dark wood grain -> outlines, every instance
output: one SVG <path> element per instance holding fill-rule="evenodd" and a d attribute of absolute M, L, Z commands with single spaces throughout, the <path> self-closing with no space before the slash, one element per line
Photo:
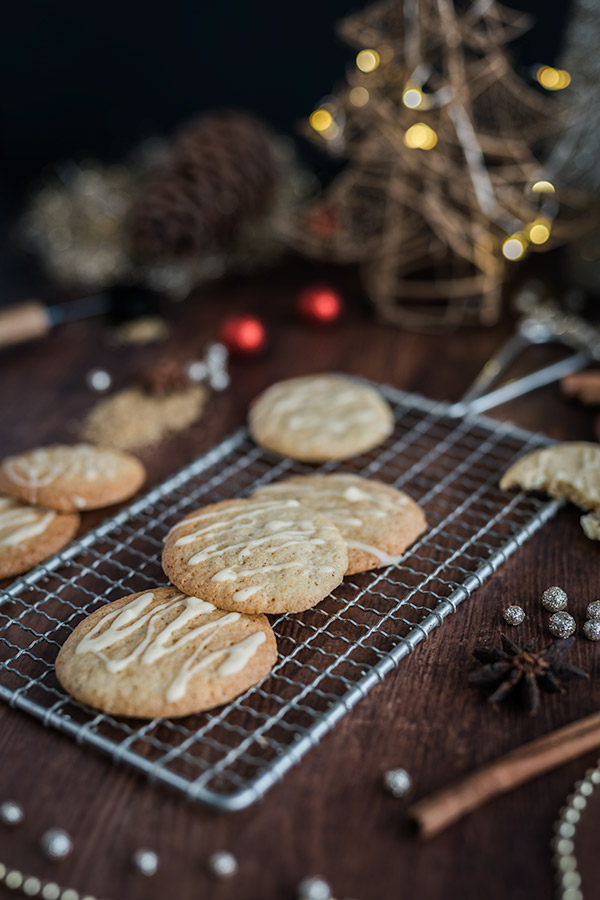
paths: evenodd
<path fill-rule="evenodd" d="M 213 896 L 222 900 L 291 900 L 301 878 L 319 873 L 329 881 L 337 899 L 384 900 L 397 897 L 531 900 L 552 895 L 550 831 L 566 793 L 595 755 L 569 764 L 491 803 L 427 844 L 418 843 L 407 831 L 403 813 L 407 804 L 494 757 L 598 708 L 600 659 L 595 644 L 579 639 L 572 660 L 592 673 L 590 683 L 574 684 L 566 697 L 545 697 L 539 717 L 532 719 L 510 706 L 494 712 L 466 682 L 474 644 L 498 641 L 503 606 L 522 601 L 530 615 L 518 635 L 546 641 L 545 620 L 537 598 L 550 583 L 563 585 L 581 624 L 586 604 L 597 596 L 600 570 L 599 547 L 583 538 L 575 509 L 567 508 L 521 549 L 466 605 L 364 700 L 257 805 L 237 814 L 218 814 L 199 807 L 55 733 L 17 711 L 0 704 L 0 800 L 11 797 L 23 804 L 27 820 L 17 829 L 0 831 L 0 859 L 27 871 L 111 900 L 191 900 Z M 457 400 L 488 356 L 510 332 L 510 321 L 492 330 L 467 330 L 448 336 L 416 336 L 376 322 L 360 296 L 352 271 L 332 273 L 306 265 L 219 286 L 184 304 L 164 305 L 174 329 L 169 342 L 124 350 L 109 345 L 109 328 L 97 320 L 67 325 L 39 343 L 5 352 L 0 360 L 0 424 L 3 454 L 49 441 L 76 439 L 79 420 L 96 399 L 85 385 L 85 372 L 98 365 L 111 370 L 117 386 L 126 384 L 144 364 L 167 353 L 186 360 L 200 354 L 226 313 L 249 310 L 266 316 L 272 341 L 265 358 L 233 362 L 231 389 L 212 397 L 204 417 L 191 429 L 142 454 L 152 485 L 202 453 L 244 420 L 249 400 L 270 383 L 283 377 L 328 370 L 356 373 L 438 399 Z M 497 410 L 494 415 L 563 438 L 592 439 L 593 413 L 563 399 L 554 385 Z M 343 323 L 318 331 L 298 322 L 292 308 L 299 285 L 323 276 L 334 277 L 345 292 L 349 306 Z M 50 826 L 63 826 L 74 836 L 75 852 L 59 865 L 46 862 L 37 848 L 40 834 Z M 229 849 L 239 859 L 239 875 L 218 885 L 206 873 L 206 858 L 217 849 Z M 404 766 L 413 776 L 413 788 L 405 802 L 388 797 L 381 788 L 381 774 L 390 766 Z M 159 872 L 147 880 L 131 868 L 131 854 L 138 847 L 151 847 L 161 855 Z M 594 840 L 581 840 L 582 868 L 589 883 L 597 872 Z M 534 366 L 553 358 L 554 351 L 537 347 L 521 365 Z M 88 528 L 112 511 L 86 515 L 82 528 Z"/>

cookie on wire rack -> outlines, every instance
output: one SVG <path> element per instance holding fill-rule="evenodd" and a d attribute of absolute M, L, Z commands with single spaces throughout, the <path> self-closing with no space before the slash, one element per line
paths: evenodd
<path fill-rule="evenodd" d="M 393 432 L 394 420 L 391 408 L 384 398 L 374 387 L 347 376 L 325 374 L 288 379 L 274 384 L 253 401 L 249 414 L 249 425 L 252 436 L 259 445 L 278 454 L 307 462 L 323 462 L 331 460 L 345 460 L 368 451 L 383 442 Z"/>
<path fill-rule="evenodd" d="M 195 511 L 173 527 L 167 537 L 162 558 L 163 569 L 171 581 L 187 594 L 199 594 L 222 609 L 253 613 L 297 612 L 310 608 L 325 598 L 342 580 L 348 565 L 348 555 L 345 543 L 338 529 L 325 516 L 305 508 L 294 499 L 258 498 L 222 501 Z"/>
<path fill-rule="evenodd" d="M 204 599 L 184 595 L 170 585 L 130 595 L 99 608 L 76 627 L 59 652 L 56 662 L 56 675 L 65 690 L 80 701 L 111 714 L 143 718 L 178 717 L 214 708 L 230 701 L 266 676 L 276 662 L 277 652 L 275 637 L 266 617 L 221 611 Z"/>
<path fill-rule="evenodd" d="M 8 496 L 0 496 L 0 578 L 5 578 L 24 573 L 63 548 L 69 543 L 76 533 L 80 519 L 78 513 L 60 513 L 24 502 Z"/>
<path fill-rule="evenodd" d="M 53 445 L 39 448 L 6 458 L 0 466 L 0 490 L 12 496 L 60 511 L 68 512 L 106 507 L 129 498 L 138 490 L 145 480 L 145 469 L 140 461 L 128 453 L 90 444 L 81 443 L 74 445 Z"/>
<path fill-rule="evenodd" d="M 600 509 L 600 444 L 580 441 L 581 442 L 565 442 L 534 451 L 522 457 L 507 470 L 500 482 L 500 489 L 507 490 L 513 488 L 544 492 L 555 498 L 567 499 L 584 510 Z"/>
<path fill-rule="evenodd" d="M 395 563 L 399 556 L 428 528 L 424 513 L 410 496 L 380 481 L 346 473 L 297 476 L 259 488 L 252 496 L 264 499 L 296 499 L 303 505 L 324 515 L 338 528 L 348 547 L 349 562 L 346 574 L 352 574 Z"/>

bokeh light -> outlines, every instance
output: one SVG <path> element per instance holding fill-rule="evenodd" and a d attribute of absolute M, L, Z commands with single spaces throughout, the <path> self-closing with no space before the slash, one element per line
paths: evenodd
<path fill-rule="evenodd" d="M 531 191 L 535 193 L 547 193 L 551 194 L 555 193 L 555 189 L 554 185 L 550 182 L 545 180 L 541 180 L 534 183 L 531 187 Z"/>
<path fill-rule="evenodd" d="M 406 146 L 412 149 L 416 149 L 431 150 L 437 145 L 438 139 L 436 132 L 430 126 L 425 123 L 419 122 L 409 127 L 404 135 L 404 142 Z"/>
<path fill-rule="evenodd" d="M 505 239 L 502 245 L 502 253 L 507 260 L 514 261 L 521 259 L 525 253 L 526 247 L 526 243 L 522 235 L 514 234 Z"/>
<path fill-rule="evenodd" d="M 357 54 L 356 63 L 357 68 L 364 73 L 369 73 L 377 69 L 380 64 L 380 57 L 378 52 L 373 49 L 363 49 Z"/>
<path fill-rule="evenodd" d="M 403 102 L 405 106 L 411 109 L 416 109 L 420 107 L 423 101 L 423 94 L 421 90 L 415 87 L 407 87 L 403 95 Z"/>
<path fill-rule="evenodd" d="M 351 89 L 349 95 L 349 99 L 351 104 L 356 107 L 363 107 L 369 102 L 369 93 L 367 89 L 361 86 L 358 86 Z"/>
<path fill-rule="evenodd" d="M 550 228 L 548 223 L 544 220 L 535 220 L 529 227 L 528 232 L 529 239 L 533 244 L 540 245 L 546 243 L 550 237 Z"/>
<path fill-rule="evenodd" d="M 537 71 L 536 76 L 539 84 L 547 90 L 555 91 L 564 89 L 570 85 L 571 81 L 571 77 L 568 71 L 548 66 L 541 66 Z"/>

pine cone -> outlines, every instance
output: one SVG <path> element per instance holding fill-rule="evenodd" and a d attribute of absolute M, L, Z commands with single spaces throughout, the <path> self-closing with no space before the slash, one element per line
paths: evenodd
<path fill-rule="evenodd" d="M 247 113 L 222 111 L 194 120 L 176 136 L 170 156 L 147 177 L 132 208 L 128 222 L 132 256 L 142 262 L 169 261 L 202 254 L 228 244 L 240 223 L 260 214 L 268 204 L 275 184 L 277 172 L 270 134 L 261 121 Z"/>
<path fill-rule="evenodd" d="M 140 386 L 145 393 L 155 396 L 164 396 L 187 389 L 192 385 L 186 367 L 175 359 L 165 358 L 154 363 L 142 371 L 139 378 Z"/>

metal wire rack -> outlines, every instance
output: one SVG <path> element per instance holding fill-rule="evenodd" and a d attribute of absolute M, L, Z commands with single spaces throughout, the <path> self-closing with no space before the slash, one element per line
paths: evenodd
<path fill-rule="evenodd" d="M 189 797 L 225 810 L 242 809 L 260 797 L 435 628 L 559 508 L 560 502 L 501 492 L 497 485 L 499 474 L 524 452 L 549 443 L 549 439 L 479 415 L 457 417 L 450 406 L 381 386 L 396 412 L 396 432 L 379 448 L 349 462 L 315 467 L 276 457 L 256 446 L 243 429 L 0 594 L 0 698 L 70 736 L 146 773 L 151 780 L 169 784 Z M 396 565 L 349 577 L 315 609 L 272 619 L 280 654 L 272 674 L 231 703 L 213 712 L 175 720 L 134 721 L 101 714 L 71 699 L 60 687 L 53 672 L 56 654 L 71 630 L 86 615 L 108 601 L 166 582 L 159 560 L 165 533 L 175 522 L 197 506 L 250 492 L 254 487 L 294 474 L 337 469 L 372 476 L 407 490 L 424 508 L 430 528 Z"/>

